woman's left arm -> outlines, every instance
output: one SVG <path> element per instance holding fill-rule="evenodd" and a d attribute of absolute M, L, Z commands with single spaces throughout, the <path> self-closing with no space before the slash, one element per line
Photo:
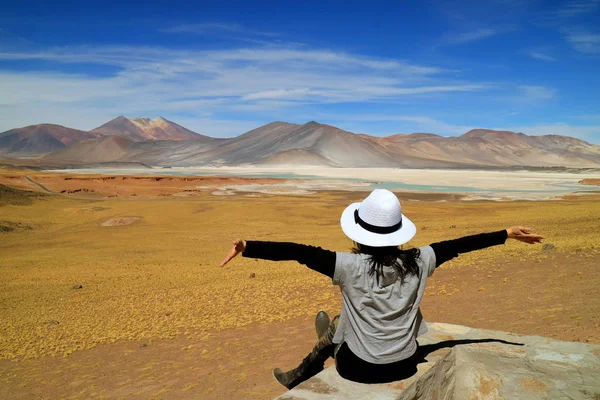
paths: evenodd
<path fill-rule="evenodd" d="M 505 243 L 508 238 L 515 239 L 526 243 L 533 244 L 541 242 L 545 237 L 532 233 L 532 229 L 519 226 L 514 226 L 507 229 L 495 232 L 478 234 L 451 240 L 434 243 L 430 245 L 433 249 L 436 256 L 436 267 L 462 253 L 474 251 Z"/>
<path fill-rule="evenodd" d="M 288 261 L 293 260 L 305 265 L 311 269 L 332 278 L 335 270 L 336 255 L 334 251 L 325 250 L 319 247 L 286 242 L 252 241 L 246 241 L 239 239 L 234 242 L 234 246 L 220 266 L 223 266 L 240 253 L 245 257 L 250 258 L 255 258 L 274 261 Z"/>

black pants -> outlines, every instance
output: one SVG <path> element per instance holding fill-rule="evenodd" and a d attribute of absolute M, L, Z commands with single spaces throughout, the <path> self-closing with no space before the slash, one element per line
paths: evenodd
<path fill-rule="evenodd" d="M 363 360 L 354 354 L 349 348 L 346 343 L 342 343 L 335 356 L 336 369 L 343 378 L 357 382 L 364 383 L 385 383 L 405 379 L 413 375 L 417 372 L 417 364 L 423 360 L 418 348 L 413 356 L 403 360 L 392 363 L 382 364 L 374 364 Z M 332 342 L 337 328 L 340 316 L 338 315 L 331 321 L 327 332 L 319 340 L 308 357 L 319 367 L 313 370 L 317 373 L 322 370 L 325 360 L 334 355 L 334 349 L 336 345 Z"/>
<path fill-rule="evenodd" d="M 363 360 L 354 354 L 348 347 L 346 343 L 343 343 L 337 352 L 335 359 L 337 371 L 343 378 L 357 382 L 364 383 L 385 383 L 405 379 L 414 375 L 417 371 L 417 365 L 421 360 L 418 349 L 416 353 L 407 359 L 401 360 L 393 363 L 381 364 L 374 364 Z"/>

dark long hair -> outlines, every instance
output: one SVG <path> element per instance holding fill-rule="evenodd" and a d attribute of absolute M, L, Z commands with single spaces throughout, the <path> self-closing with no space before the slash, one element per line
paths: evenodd
<path fill-rule="evenodd" d="M 377 282 L 379 285 L 379 279 L 383 274 L 383 266 L 394 266 L 403 285 L 406 277 L 410 275 L 417 275 L 419 270 L 416 260 L 420 255 L 420 250 L 415 248 L 404 250 L 396 246 L 382 247 L 375 247 L 364 245 L 359 243 L 355 243 L 352 252 L 356 254 L 366 254 L 370 256 L 369 260 L 370 264 L 369 275 L 376 275 Z"/>

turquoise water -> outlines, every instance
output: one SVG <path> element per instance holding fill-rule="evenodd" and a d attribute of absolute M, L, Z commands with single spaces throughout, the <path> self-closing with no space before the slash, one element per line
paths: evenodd
<path fill-rule="evenodd" d="M 595 187 L 586 186 L 571 182 L 547 183 L 552 189 L 547 188 L 536 190 L 485 189 L 469 186 L 435 185 L 408 184 L 400 181 L 388 182 L 377 182 L 377 178 L 372 180 L 352 178 L 334 178 L 291 173 L 268 173 L 270 172 L 247 174 L 237 174 L 217 173 L 199 170 L 176 170 L 155 168 L 157 169 L 99 169 L 67 170 L 55 171 L 58 172 L 74 172 L 86 174 L 137 175 L 155 175 L 186 176 L 241 176 L 249 178 L 270 178 L 287 179 L 318 180 L 323 181 L 330 180 L 334 181 L 363 182 L 372 183 L 367 187 L 371 189 L 382 188 L 393 190 L 405 190 L 426 192 L 447 193 L 475 193 L 482 194 L 505 193 L 537 193 L 562 194 L 575 192 L 592 191 L 599 190 Z"/>
<path fill-rule="evenodd" d="M 545 189 L 535 190 L 517 189 L 513 190 L 507 189 L 483 189 L 474 187 L 464 186 L 423 185 L 415 184 L 408 184 L 400 182 L 382 182 L 371 185 L 372 188 L 383 188 L 392 190 L 397 189 L 413 190 L 424 191 L 450 193 L 539 193 L 560 194 L 569 193 L 577 191 L 593 191 L 598 189 L 591 187 L 587 187 L 580 185 L 567 182 L 553 184 L 548 182 L 548 186 L 556 187 L 556 189 Z"/>
<path fill-rule="evenodd" d="M 397 181 L 394 182 L 374 182 L 368 187 L 373 189 L 378 188 L 382 188 L 392 190 L 405 190 L 429 192 L 444 193 L 541 193 L 560 194 L 569 193 L 577 191 L 593 191 L 598 189 L 592 187 L 588 187 L 581 185 L 568 182 L 554 183 L 547 184 L 557 189 L 527 190 L 496 189 L 492 190 L 468 186 L 436 185 L 409 184 Z M 254 178 L 269 178 L 292 179 L 315 180 L 331 180 L 357 182 L 370 182 L 371 180 L 360 179 L 354 178 L 330 178 L 311 175 L 305 175 L 289 173 L 264 173 L 260 174 L 254 174 L 244 175 L 245 177 Z"/>

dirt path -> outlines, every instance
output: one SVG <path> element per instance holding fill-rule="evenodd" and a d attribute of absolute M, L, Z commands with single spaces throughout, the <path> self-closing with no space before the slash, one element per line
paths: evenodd
<path fill-rule="evenodd" d="M 50 193 L 55 193 L 42 184 L 34 180 L 28 176 L 25 176 L 25 179 L 37 186 L 44 191 Z"/>

